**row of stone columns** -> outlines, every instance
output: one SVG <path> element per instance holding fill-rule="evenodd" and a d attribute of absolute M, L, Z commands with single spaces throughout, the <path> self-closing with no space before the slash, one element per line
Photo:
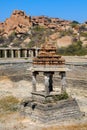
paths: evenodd
<path fill-rule="evenodd" d="M 53 91 L 53 76 L 54 72 L 44 72 L 44 78 L 45 90 L 44 90 L 47 96 L 48 95 L 49 95 L 50 92 Z M 66 73 L 64 72 L 60 72 L 61 80 L 61 93 L 62 93 L 66 92 Z M 32 92 L 36 92 L 37 91 L 36 89 L 36 85 L 37 81 L 36 83 L 36 77 L 38 73 L 37 72 L 33 72 L 32 77 Z"/>
<path fill-rule="evenodd" d="M 32 49 L 23 49 L 25 50 L 21 49 L 4 49 L 6 48 L 2 49 L 0 47 L 0 58 L 16 58 L 14 57 L 18 58 L 25 57 L 23 58 L 32 57 L 30 58 L 34 57 L 38 55 L 38 50 Z"/>

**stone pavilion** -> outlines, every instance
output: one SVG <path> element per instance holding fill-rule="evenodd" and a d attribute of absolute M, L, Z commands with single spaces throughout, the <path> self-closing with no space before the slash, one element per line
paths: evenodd
<path fill-rule="evenodd" d="M 32 93 L 31 91 L 32 97 L 30 98 L 26 101 L 22 102 L 22 104 L 24 107 L 24 113 L 28 115 L 33 119 L 38 120 L 45 123 L 47 122 L 54 121 L 59 120 L 57 121 L 64 120 L 74 118 L 80 118 L 82 114 L 81 113 L 78 105 L 75 99 L 74 99 L 67 94 L 66 89 L 67 84 L 66 83 L 66 73 L 67 69 L 65 64 L 65 60 L 62 57 L 62 56 L 56 54 L 56 46 L 51 43 L 48 42 L 42 45 L 38 55 L 36 56 L 38 57 L 33 58 L 33 64 L 31 69 L 32 75 Z M 57 71 L 61 77 L 61 81 L 60 79 L 61 84 L 60 88 L 61 90 L 60 92 L 56 91 L 54 91 L 53 80 L 53 76 Z M 39 73 L 43 73 L 44 77 L 44 90 L 42 91 L 37 91 L 37 76 Z"/>
<path fill-rule="evenodd" d="M 42 45 L 40 51 L 39 49 L 39 53 L 38 56 L 33 59 L 32 77 L 32 93 L 33 95 L 37 94 L 37 90 L 36 83 L 37 83 L 36 78 L 37 74 L 40 74 L 38 73 L 43 72 L 44 78 L 44 83 L 45 89 L 43 94 L 45 95 L 43 96 L 47 96 L 51 94 L 52 91 L 53 93 L 53 74 L 54 76 L 55 72 L 59 72 L 59 74 L 61 77 L 61 93 L 67 92 L 66 91 L 66 74 L 67 68 L 65 66 L 65 61 L 62 57 L 62 56 L 56 54 L 56 46 L 55 46 L 51 43 L 46 43 Z"/>

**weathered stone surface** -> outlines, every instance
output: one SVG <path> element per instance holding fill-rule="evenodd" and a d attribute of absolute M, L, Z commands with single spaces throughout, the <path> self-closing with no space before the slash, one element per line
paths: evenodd
<path fill-rule="evenodd" d="M 55 103 L 49 103 L 43 104 L 39 102 L 29 101 L 28 101 L 26 106 L 23 103 L 22 106 L 22 111 L 25 115 L 28 114 L 30 118 L 31 117 L 33 119 L 35 119 L 45 123 L 48 122 L 53 121 L 51 120 L 61 121 L 70 119 L 74 119 L 78 118 L 77 119 L 82 117 L 82 113 L 81 113 L 78 105 L 76 101 L 76 100 L 71 98 L 71 99 L 64 100 L 60 101 L 58 101 Z M 24 109 L 23 106 L 23 104 L 24 105 Z"/>
<path fill-rule="evenodd" d="M 59 48 L 64 47 L 65 47 L 69 46 L 72 42 L 72 36 L 65 36 L 61 38 L 57 38 L 57 45 Z"/>

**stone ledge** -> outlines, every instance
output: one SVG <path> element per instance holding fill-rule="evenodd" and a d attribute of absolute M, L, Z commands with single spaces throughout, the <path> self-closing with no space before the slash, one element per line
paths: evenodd
<path fill-rule="evenodd" d="M 32 67 L 26 70 L 31 70 L 32 72 L 36 71 L 43 72 L 64 72 L 69 71 L 69 69 L 65 67 L 61 66 L 56 67 L 58 66 L 42 66 L 38 65 L 38 67 Z"/>

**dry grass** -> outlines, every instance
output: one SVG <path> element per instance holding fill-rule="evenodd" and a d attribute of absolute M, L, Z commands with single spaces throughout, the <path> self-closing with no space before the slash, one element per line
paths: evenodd
<path fill-rule="evenodd" d="M 8 76 L 0 76 L 0 81 L 4 80 L 10 80 Z M 6 82 L 7 81 L 5 81 L 5 82 Z"/>
<path fill-rule="evenodd" d="M 7 113 L 16 111 L 18 107 L 19 100 L 16 98 L 12 96 L 7 96 L 0 99 L 0 112 L 1 116 L 3 113 Z"/>
<path fill-rule="evenodd" d="M 87 123 L 83 123 L 85 124 L 79 124 L 66 126 L 54 126 L 52 127 L 44 128 L 41 130 L 87 130 Z"/>

